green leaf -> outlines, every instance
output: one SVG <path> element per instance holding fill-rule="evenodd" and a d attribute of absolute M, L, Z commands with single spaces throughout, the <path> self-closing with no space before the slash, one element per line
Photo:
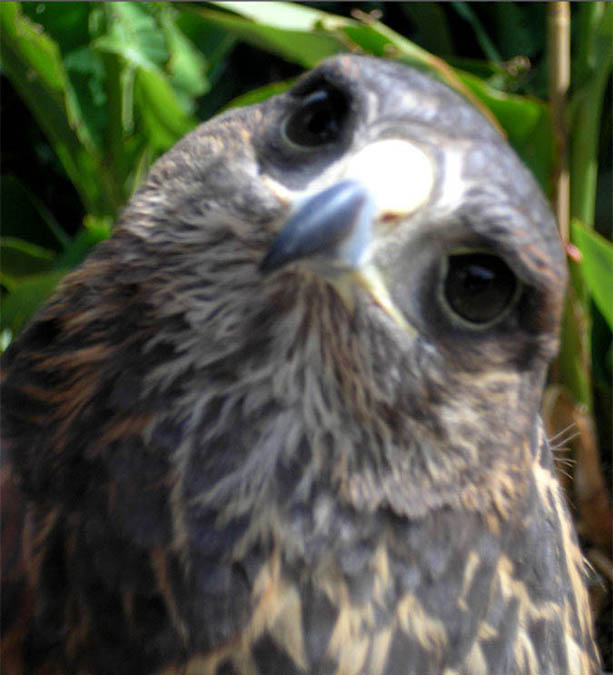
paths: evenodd
<path fill-rule="evenodd" d="M 198 57 L 188 40 L 172 25 L 168 7 L 164 4 L 152 6 L 135 3 L 109 3 L 105 6 L 108 30 L 92 43 L 94 48 L 102 53 L 111 54 L 119 58 L 116 64 L 109 63 L 109 70 L 115 68 L 119 82 L 121 102 L 122 132 L 117 127 L 112 134 L 115 160 L 121 162 L 123 142 L 117 142 L 120 135 L 132 132 L 132 110 L 136 110 L 148 142 L 155 152 L 164 151 L 195 126 L 195 121 L 189 115 L 196 92 L 204 92 L 208 86 L 208 82 L 204 76 L 205 60 Z M 120 163 L 125 172 L 130 169 Z M 160 18 L 161 28 L 155 18 Z M 163 69 L 168 68 L 170 75 Z"/>
<path fill-rule="evenodd" d="M 327 16 L 332 16 L 313 8 L 295 3 L 266 1 L 255 3 L 248 1 L 221 1 L 210 3 L 248 18 L 257 23 L 264 24 L 271 28 L 276 28 L 285 31 L 295 31 L 306 32 L 317 29 L 317 23 Z"/>
<path fill-rule="evenodd" d="M 107 100 L 107 76 L 101 56 L 86 45 L 66 54 L 64 58 L 64 64 L 75 96 L 74 101 L 79 117 L 87 127 L 88 133 L 98 148 L 103 148 L 105 143 L 104 137 L 108 123 L 106 106 Z"/>
<path fill-rule="evenodd" d="M 583 255 L 582 269 L 587 286 L 598 308 L 608 323 L 609 327 L 613 330 L 613 245 L 603 237 L 574 218 L 571 223 L 571 232 L 573 241 L 581 251 Z"/>
<path fill-rule="evenodd" d="M 168 56 L 164 38 L 158 27 L 154 18 L 147 13 L 147 7 L 138 3 L 124 2 L 105 3 L 108 31 L 93 43 L 93 47 L 101 51 L 105 51 L 119 55 L 134 66 L 149 69 L 155 69 L 167 62 Z"/>
<path fill-rule="evenodd" d="M 41 25 L 43 29 L 58 45 L 63 55 L 86 46 L 90 40 L 89 29 L 90 18 L 93 3 L 83 2 L 23 2 L 19 5 L 21 10 L 33 23 Z"/>
<path fill-rule="evenodd" d="M 323 18 L 334 16 L 313 9 L 293 4 L 277 2 L 230 2 L 214 4 L 232 12 L 228 13 L 202 8 L 192 10 L 212 24 L 231 32 L 239 38 L 279 55 L 306 68 L 314 67 L 320 60 L 345 50 L 342 40 L 319 27 L 319 21 Z"/>
<path fill-rule="evenodd" d="M 47 271 L 53 268 L 56 255 L 55 251 L 49 250 L 18 238 L 2 236 L 0 240 L 0 278 L 4 286 L 12 289 L 18 279 L 33 273 Z"/>
<path fill-rule="evenodd" d="M 165 151 L 189 131 L 196 126 L 196 121 L 185 112 L 175 92 L 166 77 L 161 73 L 154 70 L 139 69 L 136 74 L 135 89 L 135 94 L 138 110 L 152 145 L 157 151 Z"/>
<path fill-rule="evenodd" d="M 176 25 L 169 12 L 165 12 L 161 18 L 161 25 L 164 33 L 169 54 L 169 60 L 167 66 L 167 70 L 170 76 L 172 86 L 185 97 L 184 108 L 191 110 L 193 103 L 192 98 L 204 95 L 210 90 L 211 86 L 207 77 L 208 63 L 204 56 Z"/>
<path fill-rule="evenodd" d="M 189 111 L 202 121 L 210 118 L 217 113 L 230 97 L 236 96 L 236 88 L 227 76 L 228 72 L 228 56 L 237 42 L 237 37 L 227 30 L 208 21 L 192 10 L 192 4 L 180 5 L 187 8 L 179 11 L 175 22 L 176 26 L 191 44 L 197 46 L 198 51 L 206 61 L 206 77 L 210 87 L 206 96 L 200 96 L 194 101 L 195 109 Z"/>
<path fill-rule="evenodd" d="M 33 315 L 49 296 L 68 270 L 56 270 L 41 274 L 31 275 L 21 280 L 2 301 L 2 312 L 0 318 L 0 331 L 10 330 L 14 336 Z"/>

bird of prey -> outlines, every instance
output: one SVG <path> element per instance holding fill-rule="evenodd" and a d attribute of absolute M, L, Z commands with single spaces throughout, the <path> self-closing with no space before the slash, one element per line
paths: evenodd
<path fill-rule="evenodd" d="M 370 675 L 591 674 L 598 670 L 580 550 L 552 465 L 552 457 L 538 412 L 547 365 L 555 351 L 565 283 L 565 260 L 550 211 L 532 176 L 494 128 L 459 95 L 417 70 L 364 56 L 341 54 L 303 76 L 290 91 L 257 105 L 224 113 L 195 130 L 159 160 L 123 214 L 115 234 L 64 280 L 55 296 L 6 352 L 3 361 L 3 668 L 7 673 L 314 674 Z"/>

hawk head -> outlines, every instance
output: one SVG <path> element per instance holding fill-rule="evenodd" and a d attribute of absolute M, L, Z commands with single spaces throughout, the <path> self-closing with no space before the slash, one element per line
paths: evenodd
<path fill-rule="evenodd" d="M 230 665 L 238 672 L 396 672 L 498 672 L 542 663 L 541 672 L 590 672 L 594 659 L 579 553 L 553 474 L 538 414 L 546 368 L 555 350 L 566 276 L 564 256 L 551 214 L 533 178 L 495 129 L 458 95 L 419 71 L 364 56 L 332 58 L 299 80 L 289 92 L 248 108 L 232 110 L 199 127 L 161 158 L 126 209 L 116 233 L 73 274 L 6 355 L 3 400 L 11 470 L 35 519 L 27 532 L 41 544 L 26 565 L 35 619 L 27 629 L 66 663 L 103 673 L 119 662 L 137 672 L 173 665 L 208 673 Z M 66 569 L 62 598 L 48 568 Z M 61 637 L 48 637 L 49 614 L 59 622 Z"/>
<path fill-rule="evenodd" d="M 153 304 L 181 322 L 163 322 L 149 340 L 170 346 L 182 355 L 158 367 L 160 385 L 185 388 L 185 399 L 177 399 L 180 411 L 193 410 L 191 424 L 212 399 L 222 396 L 225 413 L 210 421 L 209 434 L 241 430 L 236 470 L 241 483 L 254 481 L 250 462 L 292 463 L 305 442 L 313 459 L 313 478 L 325 467 L 338 478 L 337 495 L 359 508 L 372 509 L 385 505 L 404 515 L 421 515 L 432 506 L 498 500 L 519 486 L 513 474 L 523 473 L 535 432 L 544 373 L 555 348 L 566 274 L 564 258 L 551 213 L 530 173 L 485 119 L 448 88 L 419 73 L 396 64 L 347 55 L 327 62 L 300 80 L 289 93 L 254 107 L 227 113 L 188 136 L 160 162 L 124 216 L 124 231 L 135 236 L 136 256 L 155 269 L 145 279 Z M 183 385 L 187 368 L 206 377 L 206 386 Z M 248 493 L 245 505 L 250 510 L 256 493 Z M 300 470 L 295 480 L 307 480 Z"/>

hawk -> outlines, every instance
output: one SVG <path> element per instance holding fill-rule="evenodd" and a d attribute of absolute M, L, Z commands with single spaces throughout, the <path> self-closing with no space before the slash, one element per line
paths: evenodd
<path fill-rule="evenodd" d="M 555 352 L 566 277 L 564 256 L 549 208 L 529 172 L 490 124 L 455 92 L 414 69 L 364 56 L 341 55 L 305 74 L 289 92 L 251 107 L 228 111 L 196 129 L 159 160 L 127 208 L 112 238 L 98 247 L 10 347 L 3 358 L 3 663 L 7 673 L 372 674 L 590 674 L 598 671 L 580 549 L 552 467 L 552 457 L 538 412 L 548 362 Z"/>

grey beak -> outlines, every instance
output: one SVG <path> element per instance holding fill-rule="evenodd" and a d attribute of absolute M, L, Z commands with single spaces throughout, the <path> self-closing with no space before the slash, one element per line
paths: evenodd
<path fill-rule="evenodd" d="M 371 227 L 376 208 L 374 198 L 362 183 L 356 180 L 344 180 L 306 199 L 289 219 L 275 239 L 260 265 L 262 272 L 272 272 L 291 262 L 309 257 L 320 257 L 334 265 L 347 269 L 359 265 L 371 239 Z"/>

